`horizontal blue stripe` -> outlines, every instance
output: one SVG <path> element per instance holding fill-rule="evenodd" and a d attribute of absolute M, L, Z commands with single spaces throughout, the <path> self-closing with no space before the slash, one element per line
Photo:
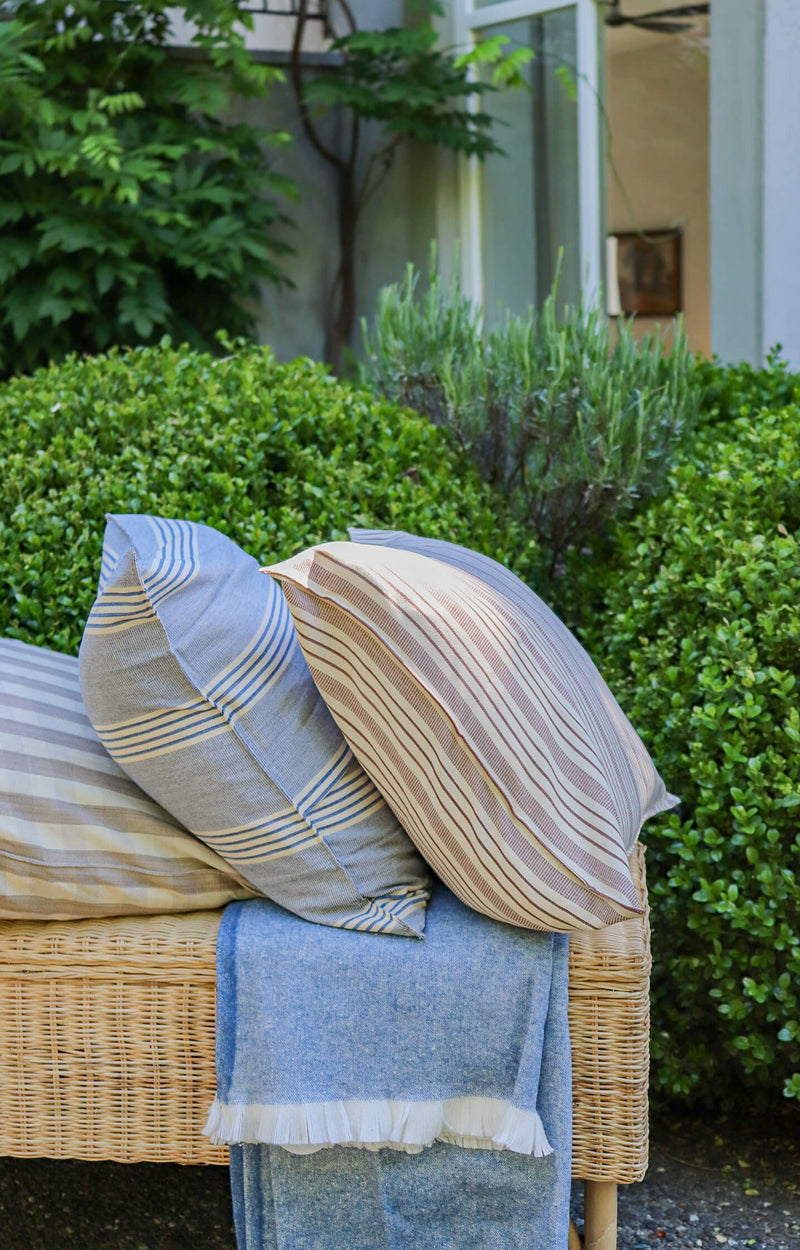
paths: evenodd
<path fill-rule="evenodd" d="M 154 742 L 180 732 L 182 726 L 188 722 L 195 723 L 199 720 L 212 718 L 216 724 L 221 714 L 211 705 L 206 705 L 195 709 L 187 710 L 177 719 L 167 723 L 162 719 L 146 730 L 143 722 L 138 722 L 134 725 L 126 726 L 124 731 L 105 731 L 101 734 L 104 742 L 108 741 L 115 745 L 121 745 L 133 738 L 144 739 L 135 745 L 143 745 L 148 742 Z"/>
<path fill-rule="evenodd" d="M 223 845 L 227 848 L 236 849 L 243 849 L 250 846 L 262 845 L 265 847 L 295 837 L 301 837 L 313 836 L 313 830 L 304 822 L 297 824 L 287 822 L 285 826 L 270 832 L 262 830 L 249 831 L 243 834 L 204 834 L 203 837 L 213 838 L 215 845 Z"/>
<path fill-rule="evenodd" d="M 302 847 L 309 844 L 319 845 L 319 839 L 312 832 L 304 837 L 297 839 L 282 846 L 267 849 L 259 848 L 256 853 L 247 855 L 240 852 L 227 852 L 233 858 L 255 861 L 267 860 L 280 853 L 286 853 L 290 851 L 296 851 Z"/>
<path fill-rule="evenodd" d="M 101 735 L 101 740 L 115 759 L 133 760 L 139 758 L 159 749 L 152 744 L 136 750 L 130 749 L 119 751 L 108 745 Z M 219 724 L 213 724 L 195 733 L 180 737 L 175 741 L 171 741 L 168 745 L 175 745 L 180 744 L 181 747 L 198 738 L 202 737 L 219 728 Z M 225 728 L 229 728 L 226 721 Z"/>
<path fill-rule="evenodd" d="M 89 630 L 101 631 L 115 624 L 133 624 L 152 619 L 153 613 L 149 607 L 145 610 L 138 609 L 134 612 L 110 614 L 105 618 L 93 610 L 88 619 L 85 628 Z"/>
<path fill-rule="evenodd" d="M 320 800 L 327 802 L 348 791 L 354 792 L 358 789 L 370 789 L 375 790 L 374 784 L 365 773 L 359 772 L 357 768 L 353 768 L 353 776 L 348 778 L 344 775 L 347 770 L 343 771 L 341 780 L 333 785 Z M 353 761 L 348 761 L 348 769 L 353 767 Z"/>
<path fill-rule="evenodd" d="M 366 802 L 357 801 L 347 804 L 340 809 L 322 816 L 317 813 L 310 813 L 308 817 L 310 823 L 321 829 L 325 829 L 339 824 L 358 815 L 364 818 L 372 807 L 382 806 L 383 801 L 378 795 L 370 801 Z"/>
<path fill-rule="evenodd" d="M 228 678 L 220 681 L 208 691 L 208 696 L 217 706 L 224 708 L 226 704 L 235 702 L 240 705 L 230 714 L 234 717 L 242 713 L 252 702 L 279 670 L 295 640 L 294 626 L 287 609 L 281 633 L 272 640 L 270 648 L 263 656 L 259 656 L 255 664 L 251 664 L 247 672 L 241 675 L 236 683 L 231 683 Z"/>
<path fill-rule="evenodd" d="M 197 567 L 197 560 L 193 541 L 193 533 L 186 522 L 164 521 L 160 518 L 153 518 L 163 541 L 162 556 L 160 564 L 154 575 L 148 579 L 148 588 L 153 605 L 161 602 L 167 597 L 181 589 L 191 578 Z"/>
<path fill-rule="evenodd" d="M 414 909 L 414 907 L 420 903 L 420 899 L 414 900 L 404 900 L 400 906 L 395 908 L 391 908 L 385 920 L 377 929 L 373 929 L 374 932 L 384 932 L 396 925 L 398 921 L 401 921 L 407 912 Z M 383 900 L 376 900 L 377 904 Z"/>
<path fill-rule="evenodd" d="M 399 920 L 409 911 L 422 902 L 422 896 L 398 900 L 396 905 L 386 906 L 388 899 L 375 899 L 368 908 L 349 917 L 340 927 L 357 927 L 363 932 L 384 932 L 394 927 Z"/>
<path fill-rule="evenodd" d="M 331 778 L 338 778 L 346 768 L 352 766 L 353 760 L 352 754 L 345 741 L 342 747 L 331 763 L 327 770 L 314 786 L 312 791 L 302 800 L 301 811 L 312 811 L 316 803 L 328 793 L 327 784 Z"/>
<path fill-rule="evenodd" d="M 308 812 L 309 816 L 312 812 L 318 819 L 335 814 L 338 810 L 344 810 L 348 804 L 357 803 L 369 804 L 380 797 L 377 790 L 369 781 L 367 785 L 354 786 L 350 784 L 338 787 L 336 791 L 322 796 Z"/>

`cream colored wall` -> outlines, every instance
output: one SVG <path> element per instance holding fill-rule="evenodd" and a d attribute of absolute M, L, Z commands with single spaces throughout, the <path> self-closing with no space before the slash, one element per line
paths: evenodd
<path fill-rule="evenodd" d="M 707 42 L 696 35 L 690 38 L 613 29 L 607 33 L 606 102 L 610 127 L 610 159 L 607 166 L 608 226 L 610 233 L 678 226 L 683 228 L 683 284 L 685 321 L 693 346 L 707 355 L 711 353 L 709 183 L 709 63 Z M 653 329 L 655 318 L 637 317 L 639 333 Z"/>

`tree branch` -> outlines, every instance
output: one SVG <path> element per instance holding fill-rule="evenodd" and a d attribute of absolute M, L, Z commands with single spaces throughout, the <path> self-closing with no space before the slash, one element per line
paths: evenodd
<path fill-rule="evenodd" d="M 308 19 L 307 10 L 307 0 L 300 0 L 299 12 L 296 23 L 291 54 L 291 76 L 303 130 L 309 141 L 324 160 L 339 170 L 343 170 L 347 163 L 334 151 L 324 144 L 313 124 L 308 106 L 304 96 L 301 53 L 303 38 Z"/>
<path fill-rule="evenodd" d="M 403 136 L 395 135 L 383 148 L 371 154 L 361 184 L 358 197 L 359 215 L 379 188 L 387 176 L 394 162 L 395 153 L 403 141 Z M 380 166 L 380 170 L 376 178 L 370 183 L 373 171 L 376 166 Z"/>
<path fill-rule="evenodd" d="M 355 167 L 357 157 L 360 132 L 360 119 L 358 113 L 354 109 L 351 121 L 350 148 L 348 157 L 344 164 Z M 355 33 L 358 29 L 356 21 L 348 0 L 338 0 L 339 6 L 344 14 L 349 27 L 349 34 Z M 331 33 L 336 35 L 331 26 Z"/>
<path fill-rule="evenodd" d="M 357 26 L 352 10 L 347 0 L 338 0 L 340 6 L 345 15 L 350 28 L 350 33 L 355 33 Z"/>

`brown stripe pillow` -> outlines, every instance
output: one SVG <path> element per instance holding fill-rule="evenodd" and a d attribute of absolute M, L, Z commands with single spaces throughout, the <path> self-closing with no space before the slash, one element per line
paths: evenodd
<path fill-rule="evenodd" d="M 86 713 L 80 691 L 77 659 L 9 639 L 0 639 L 0 919 L 62 919 L 214 909 L 234 899 L 252 897 L 254 893 L 213 850 L 197 840 L 125 775 L 99 742 Z"/>
<path fill-rule="evenodd" d="M 644 817 L 672 805 L 653 764 L 601 678 L 599 686 L 587 677 L 588 657 L 560 623 L 552 630 L 547 619 L 470 572 L 417 553 L 376 546 L 332 543 L 311 549 L 266 571 L 282 581 L 308 665 L 347 741 L 431 866 L 464 902 L 494 918 L 528 928 L 561 931 L 611 924 L 641 911 L 627 864 Z"/>

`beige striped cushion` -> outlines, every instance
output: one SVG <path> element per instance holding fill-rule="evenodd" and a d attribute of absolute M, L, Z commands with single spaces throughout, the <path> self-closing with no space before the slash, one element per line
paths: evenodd
<path fill-rule="evenodd" d="M 174 912 L 216 908 L 233 899 L 253 894 L 212 850 L 192 836 L 127 778 L 101 745 L 88 720 L 80 693 L 77 659 L 8 639 L 0 639 L 0 919 L 66 919 L 128 914 Z"/>
<path fill-rule="evenodd" d="M 351 747 L 429 863 L 459 898 L 482 913 L 527 928 L 564 931 L 613 923 L 640 911 L 627 860 L 644 817 L 673 803 L 639 741 L 636 752 L 630 749 L 631 728 L 605 685 L 590 682 L 558 631 L 548 629 L 547 621 L 475 575 L 421 554 L 377 546 L 330 542 L 266 570 L 282 581 L 306 659 L 323 695 Z M 570 634 L 571 649 L 591 662 Z"/>

